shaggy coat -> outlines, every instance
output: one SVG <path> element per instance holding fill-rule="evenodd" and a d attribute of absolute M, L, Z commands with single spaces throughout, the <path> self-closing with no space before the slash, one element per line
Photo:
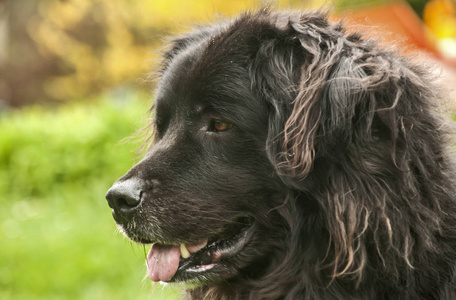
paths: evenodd
<path fill-rule="evenodd" d="M 180 258 L 179 268 L 169 281 L 190 282 L 189 297 L 200 299 L 456 299 L 456 171 L 451 155 L 448 130 L 435 105 L 439 95 L 426 69 L 356 33 L 346 33 L 342 23 L 329 23 L 326 12 L 263 12 L 247 13 L 230 22 L 200 28 L 184 37 L 173 40 L 169 51 L 165 53 L 154 107 L 155 113 L 153 142 L 145 158 L 116 183 L 107 196 L 117 222 L 127 236 L 137 242 L 162 244 L 169 249 L 213 239 L 215 246 L 200 249 L 188 259 Z M 212 257 L 207 260 L 193 258 L 201 253 Z M 195 274 L 184 268 L 186 263 L 194 265 Z M 135 195 L 137 202 L 129 200 L 128 195 Z M 170 250 L 162 256 L 172 257 Z"/>

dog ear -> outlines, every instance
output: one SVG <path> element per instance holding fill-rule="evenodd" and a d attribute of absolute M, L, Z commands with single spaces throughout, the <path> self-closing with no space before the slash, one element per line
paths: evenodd
<path fill-rule="evenodd" d="M 367 98 L 364 79 L 368 76 L 356 60 L 356 56 L 344 49 L 346 41 L 343 37 L 323 38 L 324 32 L 319 32 L 314 28 L 309 27 L 301 22 L 295 23 L 289 22 L 288 39 L 279 37 L 260 46 L 257 59 L 263 65 L 257 70 L 256 81 L 261 83 L 260 89 L 271 106 L 268 149 L 270 158 L 276 167 L 280 175 L 301 180 L 305 178 L 311 170 L 316 156 L 321 156 L 342 141 L 347 141 L 351 138 L 353 122 L 359 105 L 370 105 L 370 101 L 361 101 Z"/>
<path fill-rule="evenodd" d="M 348 177 L 341 174 L 335 176 L 328 168 L 335 168 L 334 172 L 345 172 L 336 168 L 344 154 L 344 147 L 352 144 L 355 135 L 369 134 L 375 110 L 375 100 L 371 99 L 372 91 L 368 90 L 369 78 L 362 63 L 361 54 L 356 53 L 357 48 L 335 28 L 325 31 L 328 26 L 340 26 L 327 24 L 320 26 L 311 26 L 315 22 L 326 22 L 323 17 L 308 24 L 304 21 L 289 22 L 287 30 L 281 32 L 271 41 L 263 42 L 258 51 L 252 76 L 266 102 L 270 105 L 269 126 L 267 153 L 281 179 L 286 185 L 294 190 L 306 193 L 317 185 L 319 190 L 327 189 L 326 194 L 312 196 L 329 216 L 327 225 L 330 247 L 321 268 L 333 272 L 333 278 L 347 274 L 361 278 L 365 259 L 360 237 L 366 230 L 367 213 L 364 206 L 356 201 L 359 190 L 352 191 L 353 184 Z M 317 162 L 320 166 L 315 169 L 315 176 L 312 176 L 312 168 Z M 329 36 L 329 32 L 341 34 L 338 36 Z M 320 175 L 327 171 L 334 176 Z M 320 182 L 327 179 L 330 183 Z"/>

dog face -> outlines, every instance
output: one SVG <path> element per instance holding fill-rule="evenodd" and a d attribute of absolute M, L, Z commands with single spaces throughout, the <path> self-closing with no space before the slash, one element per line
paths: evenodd
<path fill-rule="evenodd" d="M 115 219 L 124 233 L 135 242 L 154 245 L 148 255 L 149 275 L 153 281 L 216 281 L 232 276 L 241 269 L 250 268 L 273 250 L 281 231 L 272 230 L 278 223 L 275 209 L 284 201 L 282 188 L 266 152 L 269 118 L 269 105 L 253 92 L 247 63 L 250 53 L 236 49 L 238 45 L 232 44 L 228 50 L 221 52 L 222 45 L 211 43 L 209 37 L 218 33 L 213 32 L 196 40 L 186 39 L 187 45 L 173 49 L 173 57 L 167 61 L 156 92 L 153 144 L 144 159 L 135 166 L 111 188 L 107 195 Z M 259 234 L 268 231 L 274 232 L 268 235 Z"/>

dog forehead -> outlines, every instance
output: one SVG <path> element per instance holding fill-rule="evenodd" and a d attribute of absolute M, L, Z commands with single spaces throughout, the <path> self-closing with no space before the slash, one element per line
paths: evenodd
<path fill-rule="evenodd" d="M 247 67 L 242 63 L 243 55 L 240 54 L 234 55 L 225 49 L 209 49 L 210 42 L 209 39 L 188 46 L 175 56 L 169 63 L 160 80 L 156 93 L 156 107 L 159 102 L 161 106 L 185 107 L 187 109 L 198 109 L 198 107 L 209 105 L 216 109 L 225 110 L 233 109 L 237 106 L 254 105 L 254 96 L 251 90 L 251 81 Z M 167 102 L 166 106 L 163 102 Z"/>

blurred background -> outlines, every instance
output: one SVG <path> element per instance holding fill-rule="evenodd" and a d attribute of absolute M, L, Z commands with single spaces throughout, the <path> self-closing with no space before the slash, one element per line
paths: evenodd
<path fill-rule="evenodd" d="M 136 152 L 145 139 L 134 134 L 148 122 L 154 84 L 148 74 L 157 64 L 165 37 L 189 30 L 192 25 L 235 15 L 241 11 L 269 5 L 279 8 L 313 8 L 328 4 L 322 1 L 208 0 L 0 0 L 0 299 L 181 299 L 180 287 L 154 286 L 146 278 L 145 257 L 149 249 L 130 243 L 117 232 L 104 196 L 107 189 L 142 156 Z M 452 93 L 444 106 L 450 117 L 456 114 L 455 96 L 456 82 L 456 0 L 429 0 L 390 1 L 342 0 L 330 4 L 335 8 L 332 19 L 344 17 L 348 23 L 389 45 L 395 43 L 404 55 L 419 55 L 436 67 L 441 74 L 441 81 Z"/>

